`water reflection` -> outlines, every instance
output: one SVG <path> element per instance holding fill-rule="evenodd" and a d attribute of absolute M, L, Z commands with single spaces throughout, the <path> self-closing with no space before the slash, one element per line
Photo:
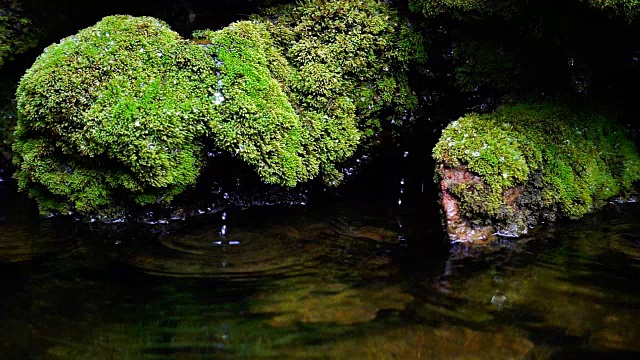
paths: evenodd
<path fill-rule="evenodd" d="M 316 213 L 300 209 L 232 211 L 172 224 L 118 232 L 53 231 L 60 225 L 35 227 L 22 221 L 0 220 L 3 235 L 0 244 L 0 350 L 5 358 L 85 359 L 170 358 L 240 358 L 469 359 L 486 358 L 541 359 L 574 356 L 616 356 L 640 354 L 640 317 L 635 310 L 640 304 L 638 268 L 640 264 L 640 206 L 624 206 L 588 218 L 543 229 L 525 239 L 472 249 L 456 243 L 440 256 L 436 249 L 449 245 L 446 237 L 418 230 L 425 223 L 408 207 L 390 211 L 364 210 L 344 207 Z"/>

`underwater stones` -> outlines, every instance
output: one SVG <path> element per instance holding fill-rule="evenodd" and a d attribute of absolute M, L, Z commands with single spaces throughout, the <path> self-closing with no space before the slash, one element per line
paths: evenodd
<path fill-rule="evenodd" d="M 380 310 L 404 310 L 408 304 L 415 299 L 397 286 L 391 286 L 379 289 L 353 288 L 346 284 L 338 283 L 318 283 L 301 285 L 292 284 L 292 289 L 261 296 L 262 304 L 255 307 L 252 312 L 263 314 L 276 314 L 269 322 L 270 326 L 279 327 L 289 326 L 299 323 L 330 323 L 344 325 L 348 325 L 366 322 L 374 320 Z"/>
<path fill-rule="evenodd" d="M 526 233 L 528 229 L 541 221 L 552 221 L 559 217 L 576 218 L 602 207 L 612 197 L 632 193 L 634 182 L 640 179 L 640 160 L 635 144 L 628 138 L 628 132 L 605 114 L 589 112 L 579 112 L 565 106 L 549 103 L 536 104 L 517 104 L 504 107 L 492 114 L 484 115 L 470 114 L 448 125 L 432 153 L 438 164 L 437 177 L 440 184 L 442 206 L 446 215 L 447 229 L 452 240 L 480 244 L 492 240 L 497 236 L 516 237 Z"/>

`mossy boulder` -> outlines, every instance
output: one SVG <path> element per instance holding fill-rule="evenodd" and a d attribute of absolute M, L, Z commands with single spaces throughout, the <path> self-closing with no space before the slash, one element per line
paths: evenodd
<path fill-rule="evenodd" d="M 193 186 L 207 163 L 207 155 L 221 150 L 252 166 L 263 182 L 291 187 L 319 176 L 329 185 L 336 185 L 343 179 L 336 165 L 352 156 L 357 147 L 385 126 L 417 106 L 416 96 L 409 89 L 407 72 L 410 62 L 425 60 L 422 40 L 385 2 L 370 1 L 309 1 L 294 7 L 277 7 L 266 16 L 231 24 L 219 31 L 197 31 L 193 40 L 184 40 L 160 20 L 147 17 L 111 16 L 47 48 L 22 78 L 16 94 L 19 119 L 15 129 L 14 160 L 19 187 L 38 200 L 42 212 L 74 212 L 114 216 L 133 207 L 170 204 L 178 194 Z"/>
<path fill-rule="evenodd" d="M 426 61 L 424 39 L 410 27 L 408 22 L 385 2 L 374 0 L 340 0 L 328 2 L 315 0 L 308 0 L 298 4 L 272 8 L 255 20 L 264 23 L 275 45 L 287 61 L 288 67 L 278 74 L 291 101 L 306 127 L 309 135 L 304 146 L 307 154 L 324 154 L 320 157 L 309 157 L 310 166 L 317 167 L 325 183 L 336 185 L 341 181 L 342 175 L 334 166 L 352 155 L 358 145 L 367 146 L 375 135 L 385 128 L 390 128 L 392 123 L 400 124 L 407 113 L 417 107 L 417 98 L 409 87 L 408 72 L 410 65 Z"/>
<path fill-rule="evenodd" d="M 640 160 L 635 143 L 629 139 L 629 132 L 603 113 L 577 111 L 569 107 L 553 103 L 528 104 L 524 103 L 506 106 L 491 114 L 483 115 L 471 114 L 449 124 L 434 149 L 433 155 L 438 164 L 437 171 L 450 234 L 453 240 L 486 242 L 494 233 L 509 236 L 518 236 L 526 233 L 528 228 L 542 221 L 554 220 L 558 217 L 577 218 L 601 207 L 612 197 L 628 194 L 633 190 L 633 183 L 640 178 Z"/>
<path fill-rule="evenodd" d="M 16 94 L 19 117 L 15 131 L 14 160 L 19 187 L 37 199 L 43 212 L 57 211 L 100 212 L 115 213 L 130 202 L 141 205 L 152 203 L 168 203 L 176 195 L 194 183 L 204 162 L 202 138 L 206 135 L 217 84 L 216 66 L 206 49 L 186 42 L 159 20 L 143 17 L 114 16 L 105 18 L 97 24 L 48 47 L 22 78 Z"/>

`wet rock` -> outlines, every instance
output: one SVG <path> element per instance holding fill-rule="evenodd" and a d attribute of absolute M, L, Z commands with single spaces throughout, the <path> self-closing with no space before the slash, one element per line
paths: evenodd
<path fill-rule="evenodd" d="M 439 327 L 417 326 L 407 326 L 382 334 L 371 334 L 365 337 L 341 341 L 330 348 L 329 353 L 339 357 L 352 358 L 381 359 L 521 359 L 527 359 L 534 347 L 533 342 L 526 337 L 522 332 L 515 329 L 499 329 L 484 331 L 480 331 L 458 326 L 443 326 Z"/>
<path fill-rule="evenodd" d="M 254 308 L 255 313 L 277 313 L 268 323 L 275 327 L 289 326 L 298 322 L 307 323 L 329 323 L 345 325 L 367 322 L 375 319 L 380 310 L 402 310 L 413 300 L 413 296 L 405 293 L 399 287 L 393 286 L 380 289 L 356 288 L 340 283 L 319 283 L 315 284 L 304 284 L 291 290 L 262 295 L 261 299 L 264 303 Z"/>
<path fill-rule="evenodd" d="M 437 177 L 440 184 L 442 206 L 445 212 L 447 228 L 452 241 L 483 245 L 500 237 L 518 237 L 527 233 L 530 228 L 543 221 L 552 221 L 561 217 L 576 219 L 603 207 L 609 199 L 634 192 L 633 183 L 640 179 L 640 159 L 636 146 L 629 137 L 629 132 L 607 114 L 581 110 L 554 103 L 523 103 L 505 106 L 493 113 L 483 115 L 471 114 L 450 123 L 432 152 L 437 164 Z"/>

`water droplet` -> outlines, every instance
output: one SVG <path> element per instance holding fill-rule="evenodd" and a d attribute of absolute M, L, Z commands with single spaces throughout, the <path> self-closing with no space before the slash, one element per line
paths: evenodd
<path fill-rule="evenodd" d="M 499 308 L 502 308 L 507 299 L 505 295 L 497 294 L 491 298 L 491 304 Z"/>
<path fill-rule="evenodd" d="M 222 92 L 217 91 L 214 95 L 214 103 L 215 105 L 219 105 L 223 103 L 224 99 L 224 96 L 220 93 Z"/>
<path fill-rule="evenodd" d="M 226 220 L 227 216 L 226 212 L 223 212 L 221 216 L 222 221 L 223 220 Z"/>

